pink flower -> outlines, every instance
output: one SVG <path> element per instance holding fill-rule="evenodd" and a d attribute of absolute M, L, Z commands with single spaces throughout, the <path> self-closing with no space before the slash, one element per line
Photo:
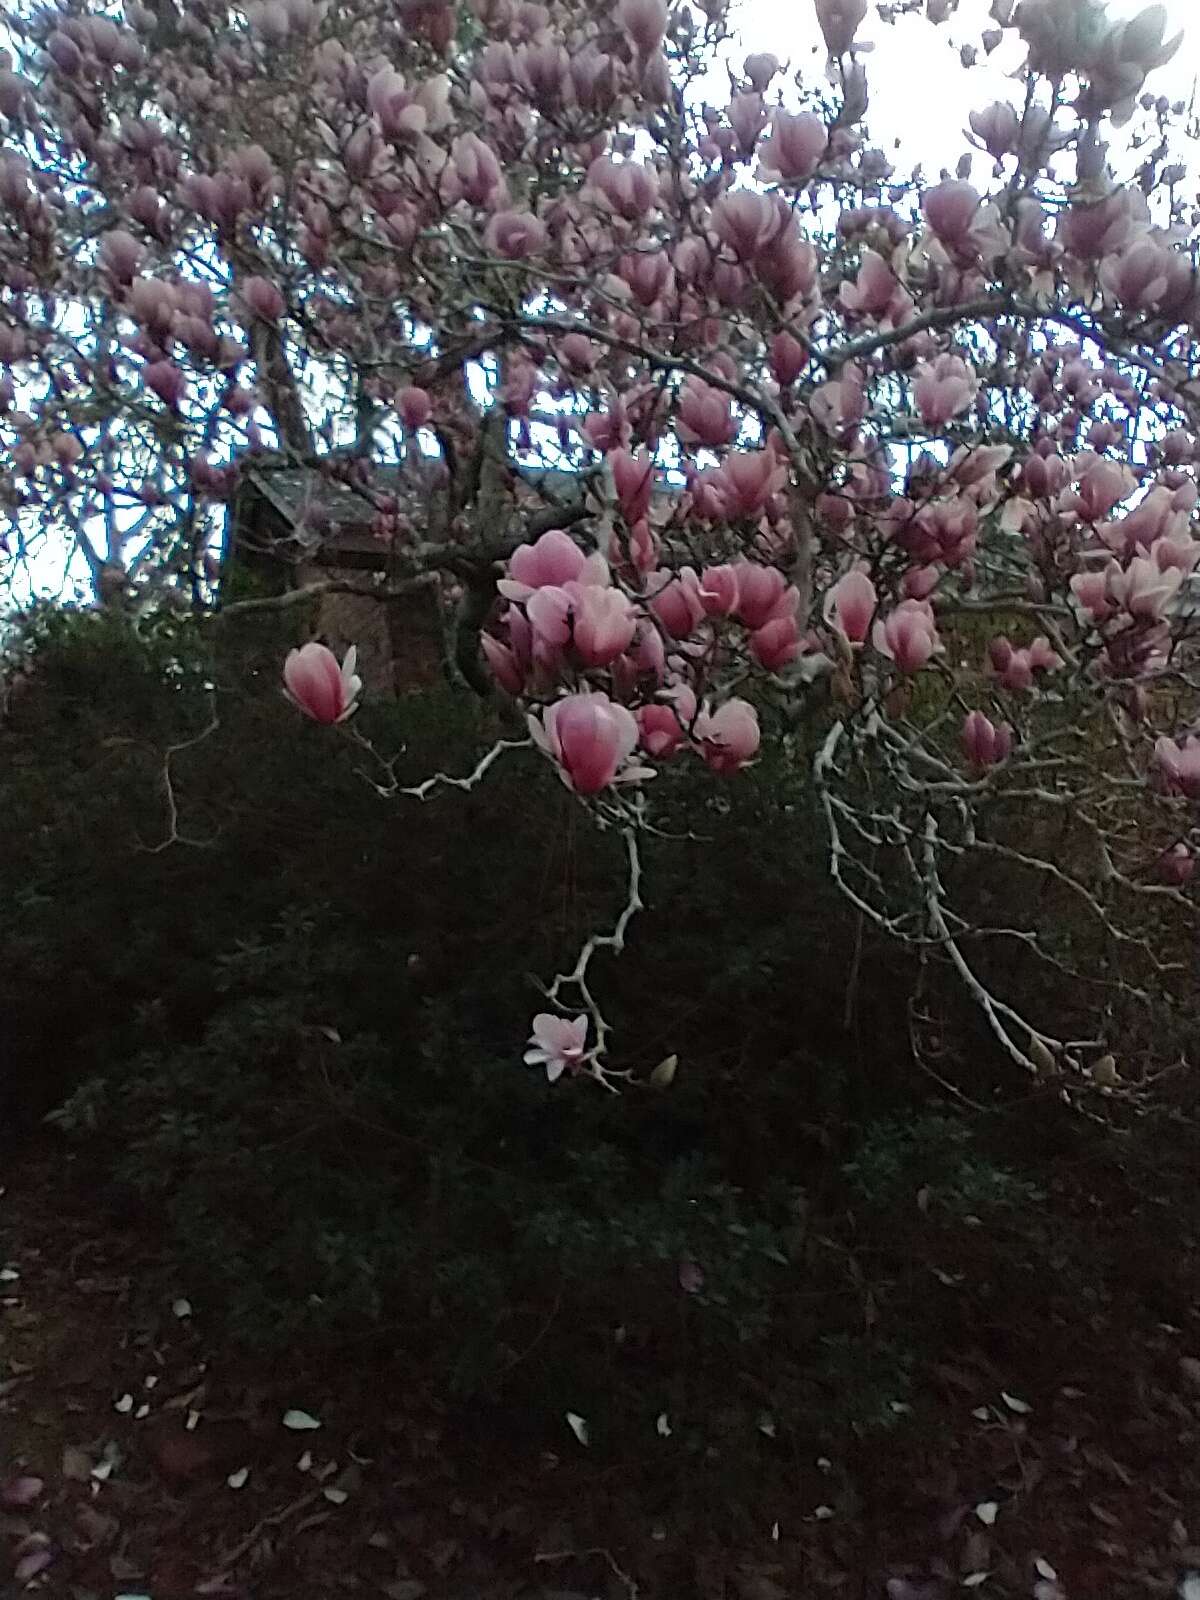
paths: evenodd
<path fill-rule="evenodd" d="M 905 600 L 887 618 L 876 622 L 872 632 L 872 642 L 877 652 L 891 659 L 902 672 L 909 673 L 919 670 L 942 648 L 931 608 L 925 601 Z"/>
<path fill-rule="evenodd" d="M 842 306 L 852 314 L 880 318 L 889 310 L 900 287 L 899 281 L 887 262 L 874 250 L 864 249 L 859 270 L 854 283 L 843 282 L 839 289 L 839 299 Z"/>
<path fill-rule="evenodd" d="M 921 600 L 927 599 L 940 581 L 941 573 L 935 564 L 911 569 L 905 574 L 903 589 L 906 598 Z"/>
<path fill-rule="evenodd" d="M 654 569 L 659 559 L 659 541 L 647 521 L 643 519 L 630 527 L 624 536 L 616 527 L 609 535 L 608 560 L 618 567 L 632 566 L 633 571 L 643 576 Z"/>
<path fill-rule="evenodd" d="M 705 762 L 713 772 L 722 775 L 733 774 L 752 760 L 759 748 L 760 732 L 756 709 L 741 698 L 731 698 L 714 711 L 707 707 L 695 719 L 693 733 Z"/>
<path fill-rule="evenodd" d="M 1133 486 L 1133 480 L 1127 469 L 1116 463 L 1096 457 L 1084 470 L 1080 478 L 1078 494 L 1080 513 L 1086 521 L 1098 521 L 1108 516 L 1118 503 L 1129 494 Z"/>
<path fill-rule="evenodd" d="M 496 213 L 491 219 L 485 233 L 485 242 L 490 250 L 507 259 L 520 260 L 539 254 L 547 242 L 547 231 L 543 223 L 531 213 L 510 210 Z"/>
<path fill-rule="evenodd" d="M 453 172 L 461 198 L 472 205 L 492 208 L 505 199 L 507 191 L 499 161 L 493 150 L 476 135 L 468 132 L 457 137 L 452 147 Z"/>
<path fill-rule="evenodd" d="M 751 633 L 749 643 L 751 655 L 766 671 L 775 672 L 798 658 L 802 649 L 800 631 L 795 616 L 776 617 Z"/>
<path fill-rule="evenodd" d="M 572 601 L 573 623 L 573 640 L 576 652 L 585 666 L 597 668 L 610 665 L 632 642 L 637 624 L 637 615 L 628 597 L 616 588 L 582 584 Z"/>
<path fill-rule="evenodd" d="M 731 443 L 737 434 L 737 425 L 733 417 L 728 396 L 697 378 L 688 378 L 680 393 L 678 409 L 678 435 L 684 443 L 701 445 L 714 448 Z"/>
<path fill-rule="evenodd" d="M 1157 865 L 1158 875 L 1162 881 L 1176 887 L 1181 887 L 1191 879 L 1195 871 L 1196 861 L 1186 842 L 1180 841 L 1160 856 Z"/>
<path fill-rule="evenodd" d="M 622 255 L 618 263 L 618 273 L 628 286 L 640 305 L 649 308 L 667 292 L 672 278 L 672 269 L 669 257 L 664 251 L 640 250 Z"/>
<path fill-rule="evenodd" d="M 742 92 L 733 95 L 725 115 L 736 137 L 738 151 L 743 158 L 748 158 L 752 155 L 768 116 L 762 95 L 756 92 Z"/>
<path fill-rule="evenodd" d="M 627 221 L 633 222 L 643 217 L 653 208 L 658 197 L 658 181 L 656 175 L 642 163 L 630 161 L 617 163 L 608 157 L 601 157 L 588 168 L 588 184 L 611 210 Z"/>
<path fill-rule="evenodd" d="M 560 529 L 550 529 L 533 544 L 522 544 L 514 550 L 508 564 L 508 576 L 498 582 L 497 588 L 506 599 L 522 601 L 536 590 L 545 586 L 559 586 L 581 577 L 588 559 L 567 533 Z"/>
<path fill-rule="evenodd" d="M 765 625 L 787 603 L 788 587 L 785 575 L 778 569 L 747 560 L 740 560 L 734 566 L 739 596 L 734 615 L 748 628 L 755 630 Z"/>
<path fill-rule="evenodd" d="M 1052 671 L 1062 668 L 1063 660 L 1051 646 L 1046 636 L 1037 636 L 1028 648 L 1030 663 L 1035 670 Z"/>
<path fill-rule="evenodd" d="M 767 89 L 771 81 L 781 68 L 781 63 L 774 54 L 767 52 L 757 52 L 749 55 L 744 59 L 743 68 L 745 73 L 755 91 L 762 93 Z"/>
<path fill-rule="evenodd" d="M 734 566 L 728 564 L 704 568 L 700 576 L 699 597 L 705 613 L 709 616 L 727 616 L 736 611 L 740 599 L 738 572 Z"/>
<path fill-rule="evenodd" d="M 786 385 L 795 382 L 807 363 L 807 357 L 803 346 L 788 331 L 784 330 L 774 336 L 770 344 L 769 359 L 772 375 L 779 384 Z"/>
<path fill-rule="evenodd" d="M 484 633 L 479 640 L 493 675 L 502 689 L 515 698 L 521 695 L 525 687 L 525 672 L 514 651 L 494 636 Z"/>
<path fill-rule="evenodd" d="M 556 355 L 565 368 L 573 374 L 584 374 L 592 371 L 595 366 L 598 352 L 593 342 L 581 333 L 569 333 L 559 340 L 555 350 Z"/>
<path fill-rule="evenodd" d="M 405 428 L 411 432 L 426 426 L 432 415 L 432 402 L 429 395 L 424 389 L 414 386 L 407 386 L 398 393 L 396 400 L 396 407 Z"/>
<path fill-rule="evenodd" d="M 103 235 L 98 251 L 98 261 L 117 283 L 129 284 L 138 270 L 144 254 L 143 248 L 132 235 L 121 229 L 115 229 Z"/>
<path fill-rule="evenodd" d="M 290 651 L 285 661 L 283 674 L 286 694 L 299 710 L 318 723 L 330 725 L 344 721 L 354 710 L 362 685 L 361 680 L 355 673 L 356 647 L 350 646 L 340 667 L 332 651 L 322 644 L 312 641 L 300 648 Z"/>
<path fill-rule="evenodd" d="M 968 364 L 959 357 L 943 354 L 935 363 L 924 365 L 918 369 L 913 391 L 918 410 L 925 425 L 939 428 L 970 405 L 977 391 L 974 372 Z"/>
<path fill-rule="evenodd" d="M 744 60 L 743 67 L 745 73 L 755 91 L 761 93 L 765 92 L 774 76 L 780 71 L 781 63 L 774 54 L 767 52 L 759 52 L 748 55 Z"/>
<path fill-rule="evenodd" d="M 867 0 L 815 0 L 816 15 L 829 55 L 834 57 L 845 55 L 852 47 L 856 32 L 867 13 Z"/>
<path fill-rule="evenodd" d="M 823 121 L 810 111 L 794 115 L 779 109 L 775 114 L 770 135 L 763 146 L 760 158 L 763 176 L 769 179 L 777 178 L 787 182 L 801 182 L 812 175 L 825 151 L 828 141 L 828 131 Z"/>
<path fill-rule="evenodd" d="M 1080 606 L 1089 616 L 1094 623 L 1104 620 L 1112 614 L 1114 608 L 1110 598 L 1108 586 L 1109 577 L 1106 571 L 1075 574 L 1070 580 L 1070 588 Z"/>
<path fill-rule="evenodd" d="M 651 595 L 650 605 L 654 614 L 672 637 L 682 639 L 691 635 L 705 615 L 699 580 L 693 569 L 684 567 L 676 578 L 668 569 L 661 569 L 650 577 Z"/>
<path fill-rule="evenodd" d="M 997 674 L 1003 686 L 1013 692 L 1021 692 L 1032 688 L 1034 680 L 1032 666 L 1028 651 L 1023 649 L 1011 650 L 1003 665 L 996 665 Z M 996 659 L 993 654 L 993 665 Z"/>
<path fill-rule="evenodd" d="M 877 593 L 871 579 L 858 569 L 847 573 L 827 592 L 824 605 L 824 616 L 826 623 L 837 628 L 852 646 L 861 646 L 866 640 L 878 603 Z"/>
<path fill-rule="evenodd" d="M 686 685 L 664 691 L 661 699 L 639 708 L 635 714 L 638 725 L 641 747 L 650 755 L 660 760 L 668 760 L 674 757 L 685 741 L 688 729 L 696 715 L 696 696 Z"/>
<path fill-rule="evenodd" d="M 779 231 L 780 215 L 771 197 L 746 190 L 739 190 L 722 197 L 713 208 L 712 221 L 720 240 L 730 248 L 739 261 L 752 261 L 759 252 Z"/>
<path fill-rule="evenodd" d="M 637 634 L 634 645 L 629 654 L 629 658 L 638 676 L 648 676 L 661 683 L 666 676 L 666 654 L 662 634 L 657 627 L 647 622 L 642 625 Z"/>
<path fill-rule="evenodd" d="M 1154 751 L 1154 760 L 1170 786 L 1192 800 L 1200 799 L 1200 738 L 1188 737 L 1182 746 L 1166 736 L 1157 739 Z"/>
<path fill-rule="evenodd" d="M 962 729 L 962 745 L 967 758 L 971 765 L 982 771 L 1006 759 L 1012 747 L 1012 729 L 1006 724 L 998 726 L 992 723 L 983 712 L 976 710 L 966 716 Z"/>
<path fill-rule="evenodd" d="M 646 455 L 634 455 L 622 448 L 611 452 L 609 458 L 615 487 L 622 514 L 627 524 L 632 526 L 645 518 L 649 509 L 653 478 L 653 461 Z"/>
<path fill-rule="evenodd" d="M 980 204 L 980 195 L 970 184 L 960 180 L 948 180 L 927 191 L 921 203 L 925 218 L 936 235 L 945 241 L 956 244 L 964 242 L 969 234 Z"/>
<path fill-rule="evenodd" d="M 186 393 L 187 387 L 186 375 L 180 367 L 167 359 L 150 363 L 143 369 L 143 378 L 147 388 L 172 409 L 176 409 Z"/>
<path fill-rule="evenodd" d="M 1161 568 L 1153 557 L 1135 556 L 1123 571 L 1115 565 L 1106 573 L 1109 597 L 1132 617 L 1144 621 L 1156 621 L 1161 619 L 1174 599 L 1184 579 L 1184 572 L 1178 567 Z"/>
<path fill-rule="evenodd" d="M 816 289 L 819 260 L 812 244 L 802 237 L 794 223 L 790 223 L 760 253 L 754 266 L 758 277 L 782 305 L 787 306 L 799 298 L 808 297 Z"/>
<path fill-rule="evenodd" d="M 661 45 L 666 31 L 667 15 L 666 0 L 620 0 L 617 10 L 617 17 L 628 36 L 643 56 L 651 55 Z"/>
<path fill-rule="evenodd" d="M 1021 124 L 1017 113 L 1013 106 L 1005 102 L 995 102 L 982 111 L 969 113 L 969 125 L 989 154 L 997 161 L 1016 148 Z"/>
<path fill-rule="evenodd" d="M 632 714 L 624 707 L 611 701 L 606 694 L 583 692 L 561 698 L 545 709 L 541 719 L 531 714 L 528 720 L 533 741 L 556 762 L 562 781 L 580 795 L 595 795 L 615 782 L 630 782 L 654 775 L 650 769 L 634 767 L 621 771 L 638 742 L 638 726 Z"/>
<path fill-rule="evenodd" d="M 624 402 L 618 397 L 609 412 L 593 412 L 582 417 L 579 424 L 580 430 L 592 449 L 606 453 L 616 449 L 629 441 L 631 430 Z"/>
<path fill-rule="evenodd" d="M 250 276 L 245 279 L 241 286 L 241 296 L 248 309 L 261 319 L 269 323 L 276 323 L 285 311 L 285 300 L 278 286 L 263 276 Z"/>
<path fill-rule="evenodd" d="M 566 1071 L 576 1071 L 580 1069 L 587 1042 L 588 1020 L 585 1014 L 570 1020 L 548 1012 L 534 1016 L 529 1046 L 524 1056 L 525 1064 L 545 1066 L 548 1081 L 555 1082 Z"/>
<path fill-rule="evenodd" d="M 1011 691 L 1020 692 L 1033 688 L 1035 670 L 1052 671 L 1062 666 L 1062 658 L 1052 649 L 1046 636 L 1038 636 L 1029 647 L 1015 648 L 1005 636 L 1000 636 L 990 642 L 988 650 L 992 666 L 1003 685 Z"/>

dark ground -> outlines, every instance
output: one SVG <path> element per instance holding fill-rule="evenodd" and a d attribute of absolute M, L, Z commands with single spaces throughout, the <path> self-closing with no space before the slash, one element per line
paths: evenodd
<path fill-rule="evenodd" d="M 859 1237 L 854 1252 L 866 1326 L 880 1314 L 926 1321 L 910 1401 L 896 1404 L 893 1426 L 846 1440 L 840 1459 L 807 1454 L 793 1430 L 765 1421 L 757 1439 L 717 1441 L 684 1461 L 650 1418 L 643 1449 L 607 1444 L 604 1417 L 591 1415 L 586 1447 L 563 1417 L 443 1404 L 405 1359 L 347 1344 L 336 1357 L 253 1360 L 223 1349 L 213 1308 L 181 1304 L 188 1291 L 157 1243 L 151 1217 L 133 1227 L 98 1210 L 79 1157 L 43 1146 L 10 1163 L 0 1207 L 0 1479 L 13 1503 L 0 1517 L 0 1561 L 24 1573 L 51 1556 L 28 1590 L 73 1600 L 211 1595 L 249 1600 L 318 1600 L 343 1593 L 399 1600 L 539 1600 L 842 1596 L 856 1600 L 938 1600 L 955 1593 L 1048 1600 L 1117 1600 L 1185 1594 L 1188 1571 L 1200 1568 L 1200 1308 L 1190 1196 L 1200 1143 L 1191 1127 L 1173 1130 L 1158 1190 L 1125 1170 L 1118 1145 L 1065 1167 L 1046 1198 L 1049 1251 L 1017 1265 L 983 1229 L 939 1221 L 936 1196 L 914 1195 L 911 1217 L 892 1217 L 887 1284 L 874 1285 L 872 1240 Z M 1054 1255 L 1059 1234 L 1097 1247 L 1094 1272 Z M 320 1428 L 297 1432 L 282 1423 L 293 1407 L 320 1421 Z M 908 1259 L 910 1282 L 897 1294 L 895 1250 Z M 567 1337 L 550 1307 L 546 1339 Z"/>

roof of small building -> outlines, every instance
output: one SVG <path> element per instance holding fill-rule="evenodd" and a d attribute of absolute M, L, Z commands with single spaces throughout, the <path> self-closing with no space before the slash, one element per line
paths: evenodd
<path fill-rule="evenodd" d="M 375 508 L 365 494 L 351 483 L 315 468 L 290 466 L 279 460 L 269 460 L 249 470 L 243 478 L 243 508 L 235 518 L 243 538 L 257 519 L 251 507 L 256 503 L 268 506 L 284 527 L 265 542 L 296 544 L 300 555 L 309 547 L 314 558 L 330 564 L 381 565 L 386 561 L 386 546 L 373 531 Z M 426 457 L 416 466 L 380 465 L 371 472 L 370 487 L 395 498 L 400 510 L 411 516 L 426 506 L 436 489 L 437 458 Z M 542 503 L 579 498 L 580 474 L 515 465 L 516 478 Z M 248 543 L 259 544 L 252 536 Z"/>

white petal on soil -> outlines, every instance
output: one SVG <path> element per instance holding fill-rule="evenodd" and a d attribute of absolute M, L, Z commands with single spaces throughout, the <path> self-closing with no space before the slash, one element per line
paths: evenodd
<path fill-rule="evenodd" d="M 286 1411 L 282 1419 L 282 1425 L 286 1428 L 293 1431 L 313 1431 L 321 1428 L 321 1422 L 310 1414 L 302 1410 L 293 1408 Z"/>
<path fill-rule="evenodd" d="M 565 1417 L 568 1425 L 579 1443 L 586 1447 L 589 1443 L 589 1432 L 587 1420 L 576 1413 L 568 1412 Z"/>

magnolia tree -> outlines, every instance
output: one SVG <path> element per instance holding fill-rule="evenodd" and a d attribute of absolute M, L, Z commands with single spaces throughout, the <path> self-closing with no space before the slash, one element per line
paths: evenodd
<path fill-rule="evenodd" d="M 1193 593 L 1200 387 L 1197 209 L 1172 152 L 1185 115 L 1145 86 L 1176 49 L 1160 5 L 1118 23 L 1094 0 L 995 0 L 962 69 L 1019 50 L 1007 96 L 972 112 L 954 172 L 901 174 L 867 136 L 869 78 L 892 69 L 860 41 L 868 0 L 813 0 L 828 57 L 823 70 L 737 52 L 725 0 L 257 0 L 246 5 L 70 1 L 16 13 L 0 78 L 0 428 L 12 563 L 51 538 L 82 551 L 100 604 L 221 606 L 212 537 L 246 470 L 304 469 L 358 497 L 382 544 L 391 589 L 436 580 L 454 605 L 458 664 L 519 704 L 530 737 L 496 744 L 471 773 L 400 790 L 384 757 L 380 788 L 419 795 L 478 782 L 511 745 L 530 742 L 600 824 L 624 835 L 630 876 L 621 916 L 548 985 L 527 1060 L 612 1084 L 609 1031 L 589 975 L 597 951 L 620 950 L 641 900 L 639 837 L 675 786 L 652 780 L 671 762 L 732 782 L 770 737 L 815 794 L 833 876 L 860 916 L 956 970 L 1013 1066 L 1081 1090 L 1146 1076 L 1154 1051 L 1132 1061 L 1132 1010 L 1154 1014 L 1186 993 L 1200 758 Z M 286 690 L 302 712 L 357 739 L 355 667 L 312 642 L 286 662 Z M 1046 964 L 1080 1005 L 1056 1013 L 997 987 L 987 950 L 1007 944 Z M 975 868 L 1029 883 L 1010 926 L 988 924 Z M 955 0 L 925 0 L 928 21 L 946 23 Z M 304 549 L 323 538 L 316 495 Z"/>

